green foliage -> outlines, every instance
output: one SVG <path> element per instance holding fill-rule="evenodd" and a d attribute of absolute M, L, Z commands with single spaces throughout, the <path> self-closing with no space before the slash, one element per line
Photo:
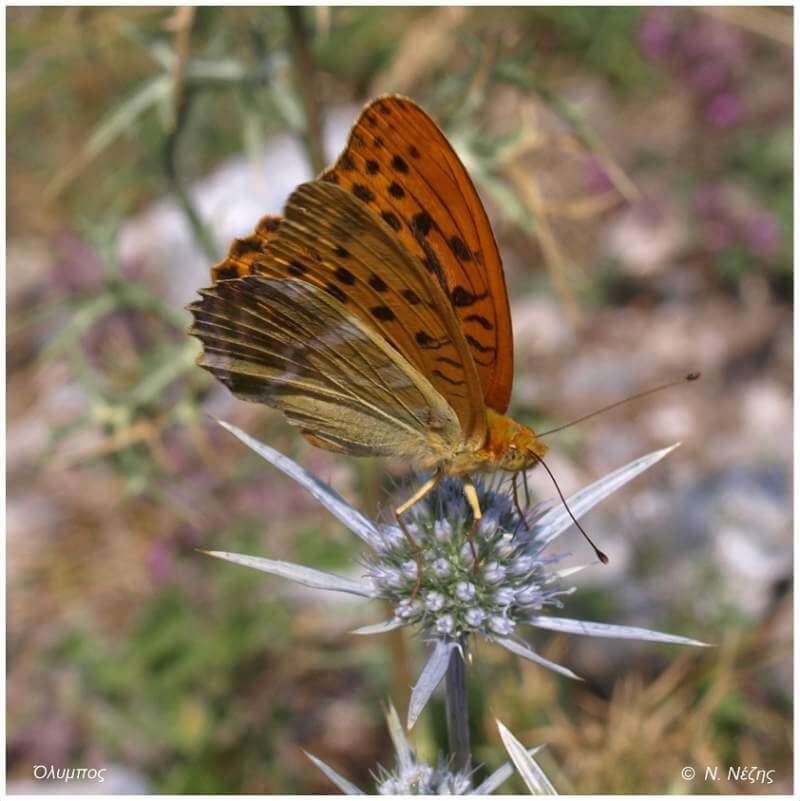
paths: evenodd
<path fill-rule="evenodd" d="M 549 8 L 543 7 L 526 10 L 532 27 L 548 29 L 549 37 L 545 46 L 552 56 L 558 58 L 571 57 L 582 65 L 588 72 L 605 77 L 615 88 L 623 92 L 644 92 L 653 85 L 655 74 L 638 47 L 636 35 L 643 11 L 637 7 L 560 6 Z"/>
<path fill-rule="evenodd" d="M 109 759 L 126 762 L 132 759 L 146 763 L 158 793 L 224 792 L 238 781 L 236 763 L 230 759 L 238 752 L 260 754 L 262 781 L 268 786 L 282 774 L 268 720 L 286 715 L 280 695 L 262 691 L 268 676 L 274 672 L 289 644 L 288 612 L 284 603 L 266 600 L 261 578 L 244 570 L 214 570 L 210 564 L 204 571 L 202 591 L 191 593 L 177 585 L 167 585 L 137 610 L 134 622 L 123 638 L 109 638 L 82 627 L 68 633 L 51 659 L 67 666 L 78 676 L 80 694 L 88 700 L 84 711 L 97 737 L 101 737 Z M 184 569 L 201 557 L 190 551 L 181 558 Z M 254 547 L 252 540 L 242 547 Z"/>

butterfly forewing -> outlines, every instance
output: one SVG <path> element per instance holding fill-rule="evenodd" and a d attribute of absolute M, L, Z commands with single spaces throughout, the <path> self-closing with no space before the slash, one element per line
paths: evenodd
<path fill-rule="evenodd" d="M 478 373 L 486 405 L 502 413 L 507 409 L 513 374 L 513 350 L 509 307 L 501 260 L 485 210 L 465 168 L 441 131 L 419 107 L 406 98 L 390 96 L 373 101 L 362 113 L 351 134 L 346 150 L 321 179 L 339 184 L 366 205 L 390 227 L 403 245 L 443 286 L 460 324 Z"/>
<path fill-rule="evenodd" d="M 257 275 L 223 282 L 201 292 L 203 299 L 189 306 L 195 320 L 189 332 L 203 342 L 204 352 L 198 361 L 241 398 L 277 407 L 317 445 L 356 455 L 393 455 L 410 457 L 422 465 L 432 466 L 453 453 L 463 437 L 455 412 L 425 378 L 397 352 L 323 290 L 304 281 L 267 279 Z"/>
<path fill-rule="evenodd" d="M 299 279 L 321 288 L 380 335 L 422 373 L 455 410 L 466 438 L 481 443 L 485 437 L 485 415 L 479 379 L 458 323 L 441 287 L 400 244 L 393 232 L 366 207 L 341 188 L 328 183 L 313 182 L 300 186 L 289 199 L 281 225 L 261 256 L 250 264 L 252 272 L 273 278 Z"/>

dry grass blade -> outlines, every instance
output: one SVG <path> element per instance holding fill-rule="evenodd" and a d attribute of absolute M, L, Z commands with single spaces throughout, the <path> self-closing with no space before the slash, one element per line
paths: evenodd
<path fill-rule="evenodd" d="M 191 39 L 191 32 L 195 14 L 195 9 L 191 6 L 178 6 L 174 15 L 168 23 L 168 27 L 175 32 L 175 56 L 172 66 L 173 94 L 173 108 L 172 127 L 176 127 L 180 114 L 180 108 L 183 101 L 183 94 L 186 64 L 188 59 Z"/>
<path fill-rule="evenodd" d="M 786 47 L 793 47 L 794 38 L 793 34 L 792 17 L 779 10 L 765 7 L 743 6 L 711 6 L 697 9 L 698 12 L 711 16 L 748 31 L 772 40 Z"/>
<path fill-rule="evenodd" d="M 141 115 L 165 100 L 171 91 L 171 82 L 167 75 L 161 75 L 149 81 L 129 98 L 114 109 L 101 121 L 76 157 L 55 174 L 43 191 L 44 201 L 49 202 L 59 195 L 80 173 L 87 165 L 97 157 L 116 139 L 131 128 Z"/>
<path fill-rule="evenodd" d="M 569 268 L 565 254 L 558 243 L 548 220 L 546 208 L 535 178 L 517 163 L 511 163 L 505 166 L 505 173 L 521 199 L 536 222 L 535 232 L 545 258 L 545 262 L 553 283 L 563 302 L 568 316 L 573 326 L 579 327 L 581 323 L 581 316 L 574 292 L 566 276 Z"/>

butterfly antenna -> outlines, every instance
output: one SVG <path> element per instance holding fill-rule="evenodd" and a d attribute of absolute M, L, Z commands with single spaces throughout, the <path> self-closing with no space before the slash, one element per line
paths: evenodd
<path fill-rule="evenodd" d="M 518 517 L 518 521 L 515 533 L 522 524 L 525 519 L 525 514 L 519 500 L 517 479 L 518 475 L 516 472 L 511 475 L 513 501 Z"/>
<path fill-rule="evenodd" d="M 541 433 L 537 432 L 536 436 L 541 437 L 558 432 L 598 415 L 606 412 L 626 403 L 645 397 L 669 388 L 689 382 L 693 382 L 700 378 L 701 372 L 690 372 L 680 379 L 675 380 L 649 389 L 635 394 L 624 399 L 603 407 L 569 422 Z"/>
<path fill-rule="evenodd" d="M 529 509 L 531 505 L 530 492 L 528 484 L 527 471 L 523 471 L 523 484 L 525 495 L 525 499 L 526 509 Z"/>
<path fill-rule="evenodd" d="M 549 468 L 541 457 L 534 453 L 535 457 L 545 470 L 553 483 L 564 506 L 573 522 L 592 548 L 600 561 L 605 565 L 609 562 L 608 556 L 597 547 L 579 522 L 571 510 L 554 476 Z"/>

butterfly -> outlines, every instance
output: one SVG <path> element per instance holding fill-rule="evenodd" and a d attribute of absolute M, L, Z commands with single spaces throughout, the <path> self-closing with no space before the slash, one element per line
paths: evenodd
<path fill-rule="evenodd" d="M 419 106 L 403 96 L 378 97 L 363 109 L 337 162 L 313 181 L 300 185 L 289 198 L 282 217 L 264 216 L 250 237 L 234 240 L 227 258 L 212 268 L 213 287 L 200 290 L 201 299 L 188 307 L 194 320 L 189 332 L 204 345 L 197 363 L 221 380 L 237 397 L 277 408 L 315 446 L 346 455 L 399 457 L 433 474 L 395 513 L 413 548 L 414 541 L 400 517 L 447 476 L 459 477 L 473 514 L 473 532 L 482 515 L 472 474 L 500 469 L 516 474 L 540 463 L 548 448 L 532 429 L 506 416 L 513 380 L 513 344 L 509 303 L 501 259 L 486 212 L 468 173 L 444 134 Z"/>

